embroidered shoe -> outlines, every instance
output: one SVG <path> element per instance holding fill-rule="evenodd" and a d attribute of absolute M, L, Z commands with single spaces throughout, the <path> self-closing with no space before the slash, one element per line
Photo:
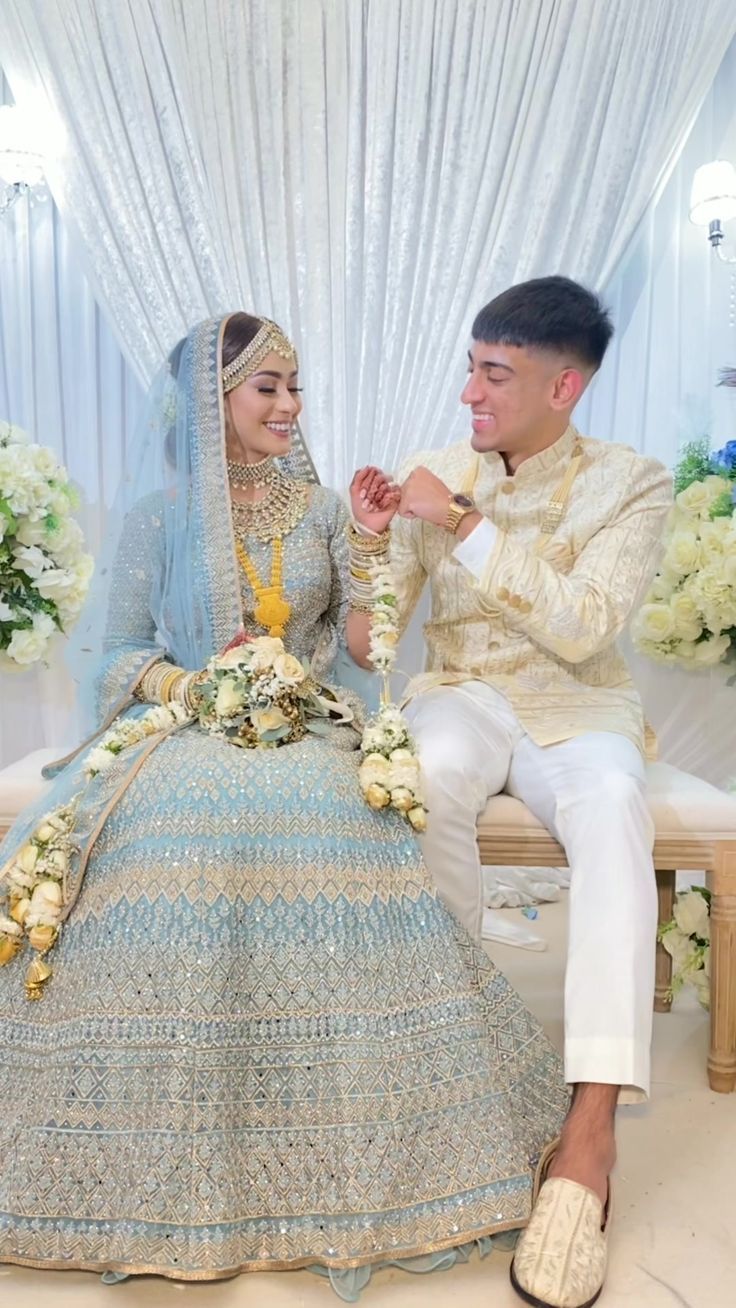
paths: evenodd
<path fill-rule="evenodd" d="M 601 1293 L 606 1272 L 610 1197 L 604 1211 L 597 1195 L 585 1186 L 563 1178 L 545 1178 L 558 1144 L 556 1140 L 543 1154 L 538 1167 L 534 1190 L 536 1199 L 530 1220 L 517 1245 L 510 1271 L 511 1284 L 522 1299 L 533 1308 L 592 1308 Z"/>

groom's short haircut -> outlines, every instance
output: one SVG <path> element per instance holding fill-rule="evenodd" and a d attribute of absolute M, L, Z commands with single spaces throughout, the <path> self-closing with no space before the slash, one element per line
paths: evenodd
<path fill-rule="evenodd" d="M 613 327 L 608 311 L 593 292 L 568 278 L 556 275 L 531 280 L 515 285 L 499 295 L 480 310 L 473 323 L 472 334 L 474 340 L 521 348 L 536 349 L 569 355 L 594 371 L 599 368 L 613 333 Z"/>

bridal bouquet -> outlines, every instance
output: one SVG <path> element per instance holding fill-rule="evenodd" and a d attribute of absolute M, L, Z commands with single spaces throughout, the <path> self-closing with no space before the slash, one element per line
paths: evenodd
<path fill-rule="evenodd" d="M 707 1009 L 710 1001 L 710 892 L 702 887 L 693 887 L 676 895 L 673 919 L 659 929 L 659 938 L 673 960 L 672 995 L 677 994 L 686 983 L 693 985 L 702 1006 Z"/>
<path fill-rule="evenodd" d="M 88 589 L 93 567 L 92 557 L 84 552 L 82 530 L 71 515 L 76 500 L 67 476 L 50 449 L 30 442 L 26 432 L 5 422 L 0 422 L 0 669 L 18 669 L 44 658 L 54 633 L 68 630 L 80 613 Z"/>
<path fill-rule="evenodd" d="M 320 734 L 327 730 L 330 719 L 344 722 L 350 720 L 350 712 L 312 679 L 309 666 L 287 652 L 280 638 L 264 636 L 240 644 L 211 660 L 198 684 L 199 699 L 198 710 L 199 724 L 206 730 L 244 748 L 275 747 L 302 739 L 309 732 Z"/>

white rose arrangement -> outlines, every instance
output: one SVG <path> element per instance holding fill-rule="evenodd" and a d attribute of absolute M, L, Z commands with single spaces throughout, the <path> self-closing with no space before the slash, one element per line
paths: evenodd
<path fill-rule="evenodd" d="M 736 655 L 736 441 L 729 441 L 723 449 L 711 454 L 705 441 L 688 445 L 675 471 L 676 500 L 667 527 L 664 558 L 646 600 L 631 625 L 636 648 L 655 660 L 690 668 L 709 667 Z"/>
<path fill-rule="evenodd" d="M 399 635 L 397 603 L 389 564 L 385 558 L 372 565 L 372 608 L 370 624 L 370 650 L 368 658 L 383 680 L 382 703 L 377 715 L 366 724 L 360 746 L 364 756 L 359 771 L 360 787 L 369 806 L 375 810 L 391 807 L 405 815 L 414 830 L 421 834 L 427 828 L 427 815 L 423 801 L 420 767 L 415 745 L 402 712 L 390 701 L 389 676 L 395 665 Z"/>
<path fill-rule="evenodd" d="M 33 443 L 22 429 L 2 421 L 0 425 L 0 669 L 18 670 L 43 659 L 56 632 L 68 632 L 82 609 L 93 570 L 93 558 L 84 552 L 82 530 L 71 515 L 77 501 L 67 475 L 50 449 Z"/>
<path fill-rule="evenodd" d="M 206 730 L 242 748 L 278 747 L 304 738 L 307 733 L 324 734 L 329 728 L 330 721 L 346 723 L 353 719 L 350 711 L 312 678 L 309 666 L 287 652 L 280 638 L 265 636 L 243 642 L 211 660 L 197 685 L 199 725 Z"/>
<path fill-rule="evenodd" d="M 676 895 L 673 919 L 659 929 L 659 939 L 673 960 L 672 996 L 676 995 L 686 983 L 692 985 L 702 1006 L 708 1010 L 710 1002 L 710 907 L 711 897 L 707 888 L 693 887 Z"/>

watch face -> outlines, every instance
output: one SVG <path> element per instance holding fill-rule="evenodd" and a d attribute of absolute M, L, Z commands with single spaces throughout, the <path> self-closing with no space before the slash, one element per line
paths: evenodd
<path fill-rule="evenodd" d="M 463 508 L 473 508 L 473 500 L 462 494 L 456 494 L 452 497 L 455 504 Z"/>

